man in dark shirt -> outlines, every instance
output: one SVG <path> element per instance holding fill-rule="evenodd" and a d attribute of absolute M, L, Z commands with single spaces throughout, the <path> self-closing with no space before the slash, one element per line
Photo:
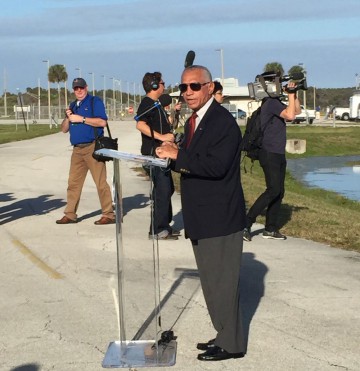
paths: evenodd
<path fill-rule="evenodd" d="M 263 131 L 263 136 L 262 147 L 259 152 L 259 161 L 265 175 L 266 189 L 258 198 L 250 209 L 247 214 L 247 223 L 243 235 L 243 239 L 247 241 L 251 241 L 251 227 L 263 210 L 266 209 L 266 217 L 265 228 L 262 238 L 284 240 L 287 238 L 279 232 L 278 219 L 280 209 L 285 190 L 284 185 L 285 181 L 286 167 L 285 146 L 286 148 L 286 125 L 285 120 L 293 121 L 296 115 L 301 112 L 300 103 L 296 95 L 296 91 L 291 90 L 297 85 L 293 82 L 288 82 L 288 90 L 293 92 L 288 92 L 288 105 L 286 105 L 277 98 L 266 98 L 262 105 L 261 114 L 261 124 Z"/>
<path fill-rule="evenodd" d="M 164 83 L 160 72 L 146 73 L 143 78 L 143 87 L 146 93 L 140 104 L 137 114 L 139 117 L 136 127 L 141 133 L 142 142 L 141 151 L 142 154 L 151 156 L 155 155 L 155 149 L 160 146 L 163 142 L 174 142 L 174 136 L 171 132 L 171 128 L 167 114 L 164 110 L 161 105 L 151 109 L 164 92 Z M 174 186 L 170 168 L 165 169 L 156 166 L 152 167 L 143 167 L 152 180 L 153 184 L 152 196 L 154 204 L 153 215 L 153 223 L 150 225 L 149 238 L 155 237 L 162 240 L 177 240 L 179 235 L 178 231 L 172 229 L 170 225 L 172 218 L 172 210 L 171 197 L 174 192 Z"/>

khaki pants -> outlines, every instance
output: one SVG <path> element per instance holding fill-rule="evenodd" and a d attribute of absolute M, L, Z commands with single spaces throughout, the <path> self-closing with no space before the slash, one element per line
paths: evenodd
<path fill-rule="evenodd" d="M 102 211 L 102 215 L 111 219 L 115 219 L 112 203 L 111 191 L 106 179 L 107 175 L 105 162 L 99 162 L 92 157 L 95 145 L 95 142 L 90 145 L 85 147 L 74 147 L 71 159 L 67 192 L 67 205 L 64 212 L 67 217 L 73 220 L 77 218 L 77 211 L 84 182 L 89 169 L 96 186 Z"/>

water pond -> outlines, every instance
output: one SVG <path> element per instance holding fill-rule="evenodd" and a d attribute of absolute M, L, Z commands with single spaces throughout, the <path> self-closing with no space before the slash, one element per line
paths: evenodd
<path fill-rule="evenodd" d="M 298 159 L 288 159 L 288 168 L 292 175 L 298 180 L 311 187 L 318 187 L 327 190 L 336 192 L 352 200 L 359 201 L 360 203 L 360 156 L 340 156 L 338 157 L 317 157 Z"/>

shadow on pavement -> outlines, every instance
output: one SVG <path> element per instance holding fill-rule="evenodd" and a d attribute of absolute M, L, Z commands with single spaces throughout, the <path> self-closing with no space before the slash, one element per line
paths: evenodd
<path fill-rule="evenodd" d="M 32 363 L 33 364 L 25 364 L 11 369 L 10 371 L 36 371 L 40 370 L 40 366 Z"/>
<path fill-rule="evenodd" d="M 241 273 L 241 295 L 240 293 L 241 301 L 241 305 L 243 320 L 245 343 L 248 344 L 250 329 L 250 325 L 265 292 L 264 278 L 268 271 L 267 266 L 261 262 L 255 259 L 255 254 L 246 252 L 247 253 L 243 253 L 243 257 Z"/>
<path fill-rule="evenodd" d="M 261 262 L 255 259 L 255 253 L 244 253 L 243 258 L 241 274 L 241 306 L 243 318 L 244 333 L 246 344 L 248 343 L 251 322 L 264 295 L 265 291 L 264 279 L 268 271 L 267 266 Z M 164 308 L 169 300 L 173 300 L 180 295 L 174 295 L 182 283 L 189 280 L 195 280 L 199 282 L 196 285 L 188 286 L 186 295 L 181 295 L 183 299 L 186 297 L 186 303 L 178 303 L 177 308 L 181 308 L 174 322 L 169 330 L 173 329 L 185 310 L 191 302 L 195 294 L 201 287 L 197 269 L 176 268 L 175 271 L 179 275 L 162 299 L 160 303 L 160 308 Z M 138 331 L 135 335 L 132 340 L 139 340 L 149 326 L 155 318 L 159 308 L 157 308 L 152 311 Z M 191 292 L 189 296 L 189 289 Z"/>
<path fill-rule="evenodd" d="M 26 217 L 36 215 L 42 215 L 50 212 L 64 206 L 65 202 L 61 199 L 51 199 L 52 195 L 42 195 L 35 198 L 30 198 L 16 201 L 6 206 L 0 207 L 0 225 L 15 221 L 15 220 Z M 0 195 L 0 199 L 3 203 L 5 198 L 9 199 L 12 195 L 8 193 Z M 10 198 L 11 200 L 16 198 Z"/>

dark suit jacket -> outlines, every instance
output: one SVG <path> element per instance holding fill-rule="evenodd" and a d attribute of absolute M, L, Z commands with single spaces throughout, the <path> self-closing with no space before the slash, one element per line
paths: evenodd
<path fill-rule="evenodd" d="M 186 237 L 195 240 L 207 238 L 225 236 L 242 230 L 245 226 L 245 203 L 240 178 L 240 152 L 241 132 L 238 125 L 232 115 L 214 100 L 200 122 L 188 149 L 183 148 L 179 150 L 178 156 L 174 166 L 174 170 L 181 173 L 181 193 L 183 217 Z M 185 144 L 187 135 L 187 124 L 185 130 Z"/>

